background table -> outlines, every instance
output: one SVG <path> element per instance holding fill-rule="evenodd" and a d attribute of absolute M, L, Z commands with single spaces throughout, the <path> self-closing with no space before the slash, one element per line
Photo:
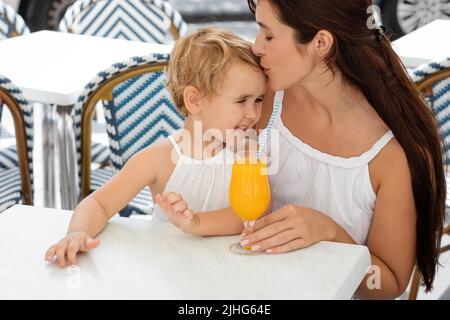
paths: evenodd
<path fill-rule="evenodd" d="M 99 72 L 109 67 L 114 63 L 123 61 L 133 56 L 140 56 L 152 53 L 170 53 L 172 45 L 164 45 L 140 42 L 96 37 L 51 31 L 41 31 L 0 41 L 0 72 L 9 78 L 23 91 L 26 98 L 32 101 L 52 105 L 50 112 L 45 112 L 44 125 L 44 174 L 45 206 L 56 207 L 55 198 L 55 154 L 59 155 L 60 172 L 58 176 L 61 193 L 61 208 L 66 209 L 74 209 L 77 202 L 76 173 L 76 164 L 75 151 L 70 112 L 84 86 Z"/>
<path fill-rule="evenodd" d="M 422 64 L 435 60 L 440 60 L 450 56 L 450 20 L 438 19 L 404 36 L 393 42 L 393 47 L 397 54 L 398 54 L 407 68 L 414 68 Z"/>
<path fill-rule="evenodd" d="M 367 248 L 363 246 L 325 242 L 321 242 L 305 249 L 279 255 L 243 256 L 229 252 L 228 247 L 230 243 L 237 240 L 239 236 L 202 238 L 185 234 L 169 223 L 116 217 L 112 219 L 100 235 L 101 243 L 99 247 L 78 257 L 79 268 L 62 268 L 44 261 L 44 254 L 49 246 L 64 236 L 71 214 L 66 211 L 17 205 L 0 214 L 0 299 L 350 299 L 357 288 L 370 264 L 370 256 Z"/>

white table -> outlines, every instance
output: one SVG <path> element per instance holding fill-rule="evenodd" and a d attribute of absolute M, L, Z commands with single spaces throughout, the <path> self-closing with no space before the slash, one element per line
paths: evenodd
<path fill-rule="evenodd" d="M 393 42 L 393 47 L 397 54 L 399 55 L 406 67 L 413 68 L 433 60 L 439 60 L 450 56 L 450 20 L 438 19 L 404 36 Z"/>
<path fill-rule="evenodd" d="M 325 242 L 321 242 L 305 249 L 279 255 L 242 256 L 229 251 L 228 247 L 230 243 L 237 240 L 239 236 L 202 238 L 185 234 L 169 223 L 114 217 L 99 236 L 101 243 L 98 248 L 78 257 L 78 267 L 62 269 L 44 261 L 44 254 L 49 246 L 64 236 L 71 215 L 70 211 L 16 205 L 0 215 L 0 299 L 349 299 L 357 288 L 370 264 L 369 250 L 362 246 Z"/>
<path fill-rule="evenodd" d="M 45 178 L 46 184 L 46 206 L 55 207 L 54 190 L 54 160 L 51 156 L 55 153 L 55 129 L 58 138 L 56 142 L 59 147 L 60 164 L 61 166 L 60 181 L 62 208 L 67 209 L 73 209 L 76 204 L 76 164 L 70 112 L 84 86 L 99 72 L 118 62 L 125 60 L 133 56 L 140 56 L 152 53 L 170 53 L 171 45 L 165 45 L 95 37 L 50 31 L 41 31 L 22 36 L 0 41 L 0 72 L 11 79 L 24 93 L 27 98 L 32 101 L 56 106 L 58 128 L 54 129 L 55 113 L 47 112 L 47 116 L 44 120 L 44 128 L 46 128 L 44 149 L 46 170 Z"/>

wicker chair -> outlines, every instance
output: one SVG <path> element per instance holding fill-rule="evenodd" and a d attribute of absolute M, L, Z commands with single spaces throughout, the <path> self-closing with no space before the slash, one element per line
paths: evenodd
<path fill-rule="evenodd" d="M 86 86 L 73 110 L 74 127 L 78 161 L 80 189 L 82 198 L 103 184 L 112 177 L 114 173 L 121 169 L 125 163 L 133 154 L 178 129 L 183 125 L 184 118 L 176 109 L 165 87 L 165 75 L 163 71 L 168 62 L 169 54 L 153 54 L 145 57 L 135 57 L 123 62 L 115 64 L 108 69 L 101 72 L 90 82 Z M 96 104 L 100 99 L 104 101 L 105 114 L 111 156 L 112 168 L 103 168 L 91 171 L 90 161 L 91 143 L 91 123 Z M 146 188 L 126 207 L 119 213 L 123 216 L 128 216 L 132 214 L 150 214 L 153 207 L 150 191 Z M 114 91 L 123 92 L 124 88 L 129 88 L 129 82 L 136 83 L 135 90 L 128 90 L 113 101 Z"/>
<path fill-rule="evenodd" d="M 29 29 L 25 23 L 22 17 L 16 13 L 14 9 L 4 2 L 0 2 L 0 40 L 22 35 L 30 33 Z"/>
<path fill-rule="evenodd" d="M 9 166 L 0 165 L 0 212 L 17 203 L 32 204 L 33 200 L 33 163 L 32 159 L 33 143 L 33 122 L 32 107 L 24 97 L 21 91 L 6 77 L 0 75 L 0 102 L 8 108 L 13 118 L 15 128 L 16 144 L 15 148 L 16 154 L 13 154 L 18 158 L 12 157 L 3 160 Z"/>
<path fill-rule="evenodd" d="M 163 44 L 178 38 L 186 32 L 187 26 L 181 16 L 167 1 L 157 0 L 78 0 L 72 6 L 68 8 L 59 26 L 59 31 L 95 36 Z M 105 164 L 110 163 L 108 147 L 102 144 L 94 143 L 92 153 L 92 162 L 96 163 Z M 138 89 L 134 86 L 141 81 L 135 82 L 128 82 L 128 87 L 122 89 L 124 91 Z M 119 94 L 116 90 L 113 94 L 112 103 L 116 104 L 115 100 L 120 99 Z"/>
<path fill-rule="evenodd" d="M 9 38 L 26 34 L 30 32 L 22 17 L 15 12 L 14 9 L 4 2 L 0 2 L 0 41 Z M 17 150 L 15 145 L 7 148 L 0 149 L 0 168 L 10 168 L 17 167 L 18 162 L 17 155 Z M 0 122 L 1 122 L 3 110 L 2 109 L 2 104 L 0 104 Z"/>

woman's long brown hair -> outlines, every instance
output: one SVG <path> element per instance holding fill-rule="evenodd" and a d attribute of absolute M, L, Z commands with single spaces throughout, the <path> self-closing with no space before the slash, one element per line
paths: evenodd
<path fill-rule="evenodd" d="M 412 185 L 417 216 L 416 234 L 417 232 L 416 253 L 417 264 L 427 291 L 432 288 L 437 266 L 445 211 L 446 185 L 445 181 L 443 143 L 440 137 L 436 119 L 422 95 L 416 90 L 399 58 L 393 50 L 388 37 L 382 32 L 379 37 L 377 31 L 373 26 L 368 9 L 372 4 L 370 0 L 269 0 L 273 6 L 278 17 L 282 22 L 296 30 L 297 41 L 302 44 L 310 43 L 319 30 L 328 30 L 334 36 L 334 45 L 326 61 L 331 70 L 339 69 L 347 83 L 359 89 L 393 133 L 406 154 L 412 179 Z M 248 0 L 250 10 L 255 13 L 257 1 Z"/>

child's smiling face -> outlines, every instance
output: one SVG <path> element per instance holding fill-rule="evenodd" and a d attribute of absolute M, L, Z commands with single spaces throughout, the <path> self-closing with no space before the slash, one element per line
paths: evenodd
<path fill-rule="evenodd" d="M 260 69 L 254 67 L 244 63 L 236 63 L 231 66 L 217 95 L 207 96 L 201 99 L 201 116 L 204 130 L 211 129 L 217 129 L 221 132 L 223 139 L 225 139 L 227 130 L 247 129 L 252 128 L 261 116 L 262 102 L 266 91 L 267 83 L 266 77 Z"/>

